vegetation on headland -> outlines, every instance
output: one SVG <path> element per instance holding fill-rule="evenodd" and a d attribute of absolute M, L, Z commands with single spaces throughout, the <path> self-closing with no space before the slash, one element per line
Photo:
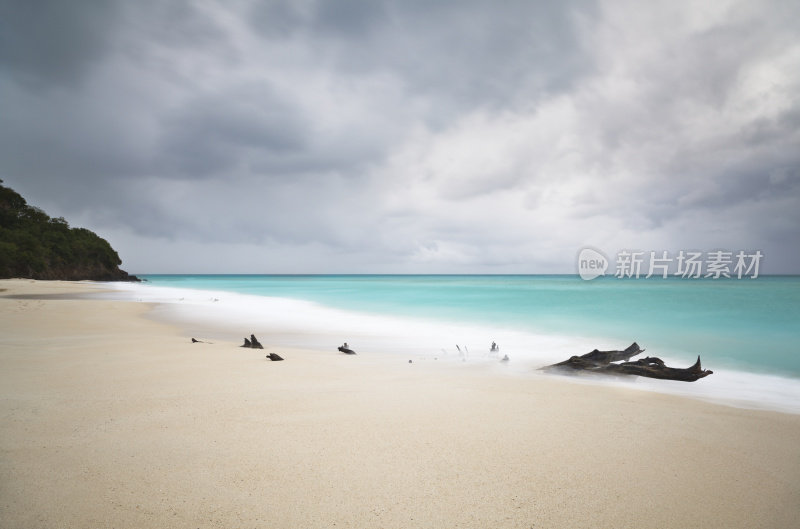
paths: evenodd
<path fill-rule="evenodd" d="M 137 281 L 137 278 L 120 269 L 121 258 L 106 240 L 86 228 L 71 228 L 63 217 L 51 218 L 42 210 L 28 204 L 22 196 L 10 188 L 3 186 L 0 179 L 0 278 L 24 278 L 57 280 Z"/>

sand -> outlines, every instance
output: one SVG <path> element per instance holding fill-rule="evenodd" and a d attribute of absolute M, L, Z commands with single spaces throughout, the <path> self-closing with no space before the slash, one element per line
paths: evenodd
<path fill-rule="evenodd" d="M 263 335 L 264 351 L 239 348 L 236 340 L 193 344 L 181 329 L 145 317 L 152 306 L 140 303 L 67 298 L 100 288 L 96 284 L 0 280 L 0 345 L 0 528 L 69 528 L 578 528 L 795 527 L 800 517 L 800 415 L 738 409 L 672 396 L 594 385 L 575 384 L 536 373 L 520 376 L 439 360 L 414 360 L 364 350 L 352 357 L 335 352 L 273 348 Z M 279 352 L 285 362 L 266 361 L 268 352 Z M 44 299 L 10 298 L 19 295 L 44 295 Z M 243 336 L 252 330 L 231 330 Z"/>

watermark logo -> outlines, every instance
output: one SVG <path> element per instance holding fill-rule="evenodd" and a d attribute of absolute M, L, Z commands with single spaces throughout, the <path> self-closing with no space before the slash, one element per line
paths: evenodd
<path fill-rule="evenodd" d="M 606 256 L 600 252 L 592 248 L 583 248 L 580 252 L 578 258 L 578 269 L 580 277 L 584 280 L 591 280 L 604 275 L 608 268 L 609 262 Z"/>
<path fill-rule="evenodd" d="M 672 255 L 665 251 L 639 251 L 624 250 L 617 252 L 613 276 L 617 278 L 650 278 L 656 276 L 666 279 L 671 276 L 689 279 L 712 278 L 741 279 L 745 277 L 753 279 L 758 278 L 760 265 L 763 255 L 760 250 L 748 253 L 742 250 L 737 252 L 720 250 L 705 252 L 680 250 L 677 254 Z M 578 269 L 580 277 L 585 280 L 591 280 L 604 275 L 609 266 L 609 259 L 596 249 L 586 247 L 581 250 L 578 257 Z"/>

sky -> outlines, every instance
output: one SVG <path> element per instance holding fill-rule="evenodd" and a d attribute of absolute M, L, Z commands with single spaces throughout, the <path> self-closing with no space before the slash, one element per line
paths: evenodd
<path fill-rule="evenodd" d="M 611 258 L 623 251 L 668 252 L 761 251 L 761 273 L 800 273 L 800 3 L 795 0 L 598 1 L 166 0 L 0 0 L 0 180 L 49 214 L 94 231 L 112 243 L 130 273 L 575 273 L 578 253 L 587 246 Z"/>

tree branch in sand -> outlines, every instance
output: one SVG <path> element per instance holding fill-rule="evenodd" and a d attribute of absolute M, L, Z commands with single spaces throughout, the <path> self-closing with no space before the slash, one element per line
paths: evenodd
<path fill-rule="evenodd" d="M 581 356 L 573 356 L 565 361 L 541 368 L 547 371 L 583 371 L 593 373 L 616 375 L 637 375 L 651 378 L 692 382 L 710 375 L 714 371 L 702 369 L 699 355 L 696 363 L 688 368 L 673 368 L 666 366 L 661 359 L 654 357 L 648 357 L 634 361 L 630 361 L 631 357 L 638 355 L 644 351 L 635 342 L 623 351 L 600 351 L 596 349 Z"/>

